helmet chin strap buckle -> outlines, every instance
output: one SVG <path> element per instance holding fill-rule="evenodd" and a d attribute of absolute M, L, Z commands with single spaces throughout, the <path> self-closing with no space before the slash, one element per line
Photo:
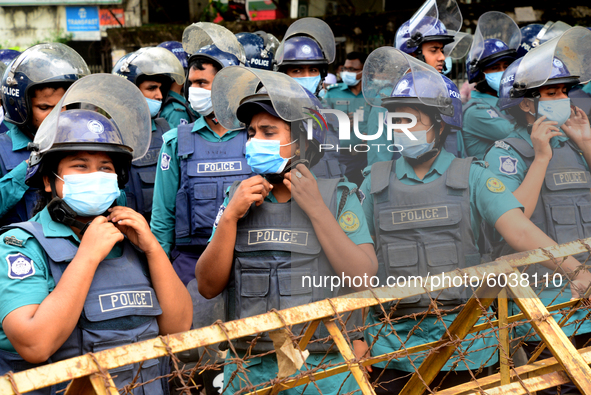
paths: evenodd
<path fill-rule="evenodd" d="M 53 221 L 69 226 L 74 227 L 80 230 L 80 235 L 83 236 L 86 230 L 92 221 L 86 223 L 76 220 L 77 213 L 68 206 L 62 199 L 58 197 L 54 197 L 50 202 L 47 207 L 49 214 Z"/>

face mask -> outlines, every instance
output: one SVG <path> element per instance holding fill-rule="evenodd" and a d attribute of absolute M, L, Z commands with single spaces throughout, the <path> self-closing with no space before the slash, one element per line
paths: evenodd
<path fill-rule="evenodd" d="M 452 58 L 450 57 L 446 57 L 445 61 L 445 65 L 442 71 L 443 74 L 447 76 L 451 71 L 452 67 Z"/>
<path fill-rule="evenodd" d="M 162 103 L 161 101 L 146 98 L 149 107 L 151 118 L 155 118 L 160 110 Z"/>
<path fill-rule="evenodd" d="M 94 172 L 87 174 L 79 174 L 65 175 L 63 179 L 58 176 L 64 183 L 62 192 L 63 196 L 63 201 L 79 215 L 87 217 L 96 216 L 105 212 L 120 195 L 117 179 L 117 174 L 101 172 Z"/>
<path fill-rule="evenodd" d="M 547 120 L 551 121 L 555 121 L 559 124 L 556 126 L 560 127 L 570 118 L 571 114 L 570 99 L 566 98 L 566 99 L 551 100 L 543 101 L 540 100 L 538 103 L 538 118 L 539 118 L 545 115 Z"/>
<path fill-rule="evenodd" d="M 341 71 L 341 77 L 344 83 L 348 86 L 355 86 L 361 81 L 356 78 L 357 74 L 358 73 L 351 72 L 347 72 L 343 71 L 342 73 Z"/>
<path fill-rule="evenodd" d="M 294 78 L 299 84 L 310 92 L 314 94 L 315 93 L 319 83 L 320 83 L 321 79 L 320 75 L 312 77 L 300 77 Z"/>
<path fill-rule="evenodd" d="M 410 158 L 416 158 L 421 155 L 429 151 L 434 147 L 435 139 L 430 143 L 427 142 L 427 132 L 434 126 L 432 125 L 428 130 L 412 132 L 413 136 L 417 138 L 417 140 L 412 140 L 404 133 L 394 133 L 394 143 L 403 147 L 401 154 L 405 157 Z"/>
<path fill-rule="evenodd" d="M 327 93 L 327 90 L 325 89 L 321 89 L 318 94 L 318 95 L 320 98 L 324 98 Z"/>
<path fill-rule="evenodd" d="M 280 174 L 284 169 L 289 160 L 295 156 L 295 155 L 289 158 L 283 158 L 280 154 L 280 147 L 290 145 L 296 142 L 297 140 L 287 144 L 280 145 L 278 140 L 265 140 L 252 138 L 246 143 L 245 156 L 248 164 L 255 174 Z"/>
<path fill-rule="evenodd" d="M 498 93 L 500 88 L 500 83 L 503 73 L 504 72 L 495 72 L 493 73 L 489 73 L 485 74 L 486 82 L 487 80 L 488 85 Z"/>
<path fill-rule="evenodd" d="M 206 116 L 212 113 L 213 111 L 211 96 L 211 91 L 203 88 L 189 87 L 188 99 L 191 106 L 194 110 L 203 116 Z"/>

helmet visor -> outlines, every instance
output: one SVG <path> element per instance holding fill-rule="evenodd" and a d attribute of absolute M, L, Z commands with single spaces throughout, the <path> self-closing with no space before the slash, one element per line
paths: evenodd
<path fill-rule="evenodd" d="M 473 39 L 469 54 L 471 61 L 479 61 L 483 56 L 485 47 L 483 42 L 488 39 L 498 39 L 507 45 L 511 49 L 517 50 L 521 42 L 521 33 L 519 28 L 515 22 L 507 15 L 501 12 L 494 11 L 490 11 L 485 13 L 479 18 L 476 30 Z"/>
<path fill-rule="evenodd" d="M 41 153 L 50 149 L 54 142 L 59 125 L 62 108 L 72 103 L 84 103 L 96 106 L 110 116 L 112 122 L 116 125 L 120 132 L 123 144 L 132 149 L 133 159 L 141 158 L 147 153 L 151 139 L 151 123 L 150 112 L 145 98 L 141 92 L 134 84 L 123 78 L 110 74 L 94 74 L 80 79 L 70 86 L 60 101 L 42 123 L 35 136 L 34 143 L 37 144 Z"/>
<path fill-rule="evenodd" d="M 144 75 L 154 75 L 167 74 L 171 76 L 177 84 L 182 85 L 185 80 L 184 70 L 182 65 L 178 58 L 170 51 L 162 47 L 145 47 L 147 48 L 142 48 L 124 59 L 121 67 L 122 71 L 127 65 L 132 64 L 136 66 Z"/>
<path fill-rule="evenodd" d="M 328 24 L 320 19 L 308 17 L 300 19 L 291 24 L 286 33 L 276 53 L 275 59 L 281 64 L 283 59 L 283 50 L 285 41 L 289 38 L 298 35 L 306 35 L 312 38 L 318 43 L 330 65 L 335 60 L 336 50 L 334 35 Z"/>
<path fill-rule="evenodd" d="M 460 59 L 464 58 L 470 49 L 473 40 L 473 36 L 468 33 L 452 31 L 449 31 L 449 34 L 454 36 L 454 41 L 444 47 L 443 51 L 446 57 L 450 57 L 453 59 Z"/>
<path fill-rule="evenodd" d="M 234 55 L 242 64 L 246 64 L 246 57 L 243 48 L 233 33 L 221 26 L 214 23 L 204 22 L 198 22 L 189 26 L 184 30 L 182 40 L 183 47 L 186 52 L 191 55 L 195 54 L 198 50 L 208 45 L 214 45 L 220 50 Z"/>
<path fill-rule="evenodd" d="M 459 31 L 462 25 L 462 16 L 458 5 L 455 0 L 427 0 L 415 14 L 409 19 L 409 31 L 411 39 L 418 31 L 424 36 L 437 35 L 442 34 L 436 26 L 438 20 L 441 21 L 447 30 Z"/>
<path fill-rule="evenodd" d="M 227 129 L 232 130 L 240 129 L 246 126 L 237 119 L 236 112 L 243 99 L 256 93 L 261 83 L 265 89 L 275 110 L 280 117 L 287 122 L 291 122 L 304 119 L 309 117 L 307 108 L 315 107 L 305 90 L 292 78 L 284 74 L 259 69 L 245 68 L 237 66 L 231 66 L 222 69 L 217 73 L 212 85 L 212 102 L 215 115 L 219 123 Z"/>

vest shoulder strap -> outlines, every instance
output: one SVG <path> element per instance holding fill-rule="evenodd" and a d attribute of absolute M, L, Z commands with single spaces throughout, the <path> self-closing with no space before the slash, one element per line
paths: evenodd
<path fill-rule="evenodd" d="M 373 194 L 378 193 L 384 190 L 389 185 L 390 181 L 390 174 L 393 170 L 394 161 L 387 161 L 383 162 L 377 162 L 372 165 L 371 170 L 371 188 L 370 193 Z"/>
<path fill-rule="evenodd" d="M 24 230 L 34 236 L 36 240 L 40 243 L 45 252 L 53 261 L 58 262 L 71 261 L 75 256 L 79 248 L 73 244 L 69 240 L 62 238 L 45 238 L 42 225 L 33 221 L 28 221 L 26 222 L 16 223 L 2 228 L 0 232 L 10 229 L 17 228 Z"/>
<path fill-rule="evenodd" d="M 464 104 L 462 109 L 463 113 L 464 115 L 468 109 L 476 105 L 485 105 L 490 106 L 484 100 L 480 99 L 471 99 L 471 100 Z"/>
<path fill-rule="evenodd" d="M 0 176 L 2 176 L 9 172 L 11 167 L 8 161 L 8 155 L 10 155 L 12 150 L 12 142 L 9 136 L 5 133 L 0 133 L 0 169 L 2 172 Z"/>
<path fill-rule="evenodd" d="M 238 188 L 241 182 L 241 180 L 237 180 L 232 183 L 232 184 L 229 191 L 229 199 L 230 201 Z"/>
<path fill-rule="evenodd" d="M 170 130 L 170 126 L 166 119 L 162 118 L 157 118 L 154 120 L 156 125 L 157 131 L 161 134 L 163 134 L 169 130 Z"/>
<path fill-rule="evenodd" d="M 178 156 L 183 156 L 193 154 L 194 150 L 194 145 L 193 138 L 192 134 L 193 124 L 184 124 L 178 126 L 177 130 L 178 152 Z"/>
<path fill-rule="evenodd" d="M 518 138 L 508 138 L 503 140 L 518 152 L 522 156 L 526 158 L 535 158 L 535 152 L 533 148 L 525 140 Z"/>
<path fill-rule="evenodd" d="M 469 157 L 467 158 L 455 158 L 452 162 L 448 170 L 446 185 L 453 189 L 467 189 L 469 186 L 469 180 L 470 168 L 472 163 L 475 158 L 473 157 Z"/>
<path fill-rule="evenodd" d="M 324 202 L 334 215 L 337 212 L 336 201 L 333 205 L 332 199 L 339 183 L 345 180 L 342 178 L 336 178 L 334 179 L 317 179 L 317 182 L 320 193 Z"/>

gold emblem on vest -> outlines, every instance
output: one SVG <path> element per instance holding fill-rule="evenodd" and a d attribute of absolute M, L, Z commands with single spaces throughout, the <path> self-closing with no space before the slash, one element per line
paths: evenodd
<path fill-rule="evenodd" d="M 308 237 L 308 232 L 276 229 L 261 229 L 259 230 L 252 230 L 248 232 L 248 245 L 252 245 L 264 243 L 270 243 L 293 244 L 305 246 L 307 245 Z"/>
<path fill-rule="evenodd" d="M 554 180 L 556 185 L 573 184 L 587 184 L 587 179 L 585 171 L 574 171 L 576 172 L 571 172 L 553 173 Z"/>
<path fill-rule="evenodd" d="M 393 224 L 398 224 L 418 222 L 429 221 L 448 218 L 448 210 L 447 206 L 440 206 L 436 207 L 432 207 L 413 209 L 392 212 L 392 218 Z"/>

